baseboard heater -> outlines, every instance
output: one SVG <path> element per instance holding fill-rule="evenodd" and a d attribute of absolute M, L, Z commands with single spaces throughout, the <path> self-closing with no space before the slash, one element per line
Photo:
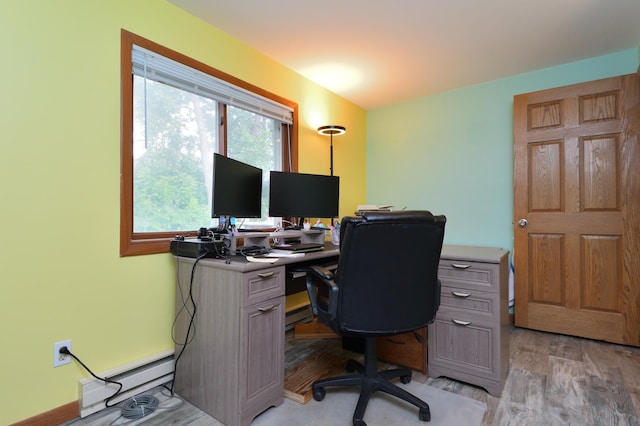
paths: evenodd
<path fill-rule="evenodd" d="M 169 382 L 173 379 L 174 367 L 174 350 L 169 350 L 96 375 L 100 377 L 119 382 L 123 384 L 122 388 L 118 396 L 110 400 L 110 406 L 150 389 Z M 119 386 L 115 384 L 104 382 L 91 377 L 79 380 L 80 408 L 80 418 L 87 416 L 105 408 L 105 400 L 115 393 Z"/>

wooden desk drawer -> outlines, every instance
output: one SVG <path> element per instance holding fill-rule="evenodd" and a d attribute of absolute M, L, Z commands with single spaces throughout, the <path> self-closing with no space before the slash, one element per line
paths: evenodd
<path fill-rule="evenodd" d="M 480 291 L 473 289 L 447 286 L 443 286 L 441 290 L 441 303 L 438 315 L 444 312 L 448 312 L 457 313 L 461 315 L 471 315 L 475 317 L 479 315 L 485 320 L 498 320 L 500 297 L 499 293 Z"/>
<path fill-rule="evenodd" d="M 283 266 L 281 267 L 263 269 L 244 274 L 244 279 L 247 283 L 242 286 L 244 292 L 241 303 L 244 306 L 255 303 L 275 297 L 282 296 L 285 294 L 285 270 Z"/>
<path fill-rule="evenodd" d="M 500 271 L 498 264 L 493 264 L 456 260 L 441 259 L 439 264 L 438 277 L 441 281 L 443 286 L 452 286 L 467 289 L 475 289 L 484 291 L 499 292 L 499 281 L 498 279 Z"/>
<path fill-rule="evenodd" d="M 439 313 L 438 317 L 429 327 L 429 363 L 445 369 L 461 372 L 475 376 L 494 379 L 500 375 L 500 364 L 495 354 L 499 353 L 499 344 L 500 326 L 495 321 L 491 322 L 482 321 L 477 318 L 465 317 L 457 317 L 447 312 Z"/>

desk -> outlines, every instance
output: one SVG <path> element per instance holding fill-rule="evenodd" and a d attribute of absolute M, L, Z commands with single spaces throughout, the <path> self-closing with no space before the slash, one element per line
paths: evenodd
<path fill-rule="evenodd" d="M 175 341 L 184 342 L 191 316 L 184 308 L 184 301 L 189 301 L 190 290 L 196 305 L 194 324 L 195 335 L 187 345 L 177 364 L 174 389 L 180 396 L 228 426 L 249 425 L 254 417 L 270 407 L 282 404 L 284 392 L 285 277 L 287 268 L 298 267 L 308 264 L 322 264 L 336 260 L 339 253 L 337 246 L 327 243 L 323 251 L 306 253 L 304 257 L 280 258 L 274 263 L 261 263 L 249 262 L 241 256 L 232 256 L 229 264 L 219 259 L 201 259 L 196 267 L 193 284 L 189 283 L 195 259 L 179 257 L 177 261 L 176 312 Z M 176 344 L 176 357 L 184 346 Z"/>
<path fill-rule="evenodd" d="M 287 269 L 312 264 L 334 263 L 339 254 L 338 247 L 326 243 L 324 251 L 310 253 L 298 258 L 281 258 L 273 264 L 248 262 L 240 256 L 233 256 L 231 263 L 216 259 L 204 259 L 199 262 L 195 273 L 192 293 L 197 306 L 195 321 L 195 335 L 178 362 L 174 389 L 182 397 L 228 426 L 249 425 L 253 418 L 271 406 L 282 405 L 284 390 L 285 280 Z M 444 245 L 438 274 L 443 284 L 441 306 L 434 323 L 428 327 L 429 376 L 436 377 L 442 375 L 485 387 L 491 394 L 500 395 L 505 380 L 509 362 L 507 296 L 507 252 L 500 249 Z M 191 270 L 196 259 L 178 258 L 178 281 L 176 297 L 176 341 L 183 343 L 190 317 L 183 310 L 183 300 L 188 300 Z M 176 355 L 183 347 L 176 344 Z"/>

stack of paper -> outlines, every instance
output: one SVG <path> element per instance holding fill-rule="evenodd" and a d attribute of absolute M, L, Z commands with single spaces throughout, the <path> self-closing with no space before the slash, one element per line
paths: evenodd
<path fill-rule="evenodd" d="M 357 206 L 357 210 L 355 213 L 356 215 L 360 215 L 365 212 L 372 212 L 391 211 L 391 210 L 393 206 L 391 205 L 382 205 L 367 204 L 363 205 L 359 205 Z"/>

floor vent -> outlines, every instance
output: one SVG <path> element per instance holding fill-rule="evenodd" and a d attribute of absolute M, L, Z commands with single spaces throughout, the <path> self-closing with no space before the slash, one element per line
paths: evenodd
<path fill-rule="evenodd" d="M 170 350 L 131 363 L 96 375 L 98 376 L 122 383 L 123 387 L 118 396 L 110 401 L 111 405 L 155 387 L 171 381 L 173 377 L 174 367 L 174 351 Z M 118 385 L 101 381 L 92 377 L 79 380 L 80 406 L 80 418 L 87 416 L 105 408 L 105 400 L 112 395 L 118 389 Z"/>

